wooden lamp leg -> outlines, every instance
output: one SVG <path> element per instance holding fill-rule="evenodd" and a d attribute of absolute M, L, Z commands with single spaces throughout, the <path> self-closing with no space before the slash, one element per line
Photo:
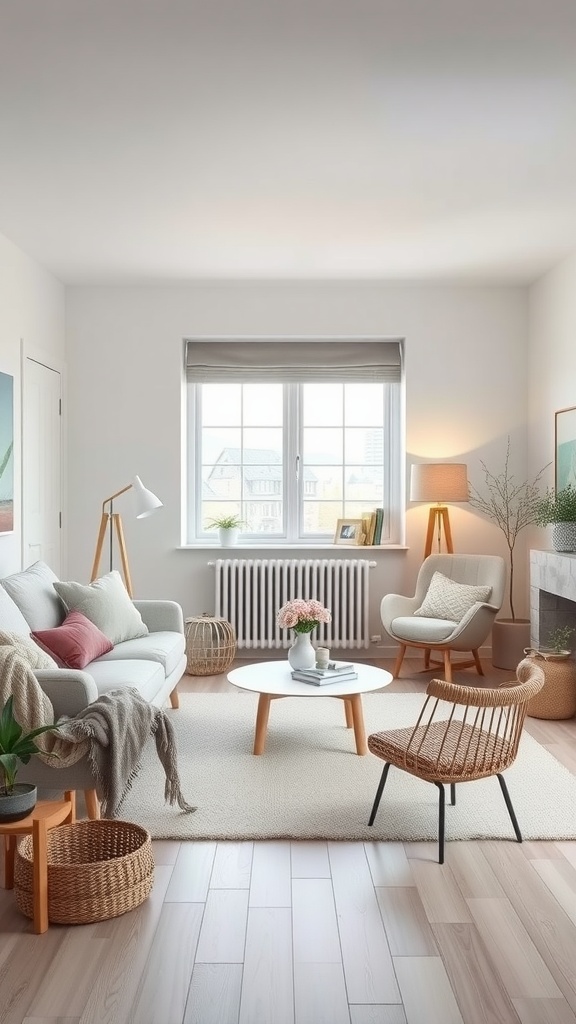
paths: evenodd
<path fill-rule="evenodd" d="M 429 515 L 424 554 L 425 559 L 432 553 L 433 540 L 436 533 L 441 537 L 442 527 L 444 531 L 446 553 L 453 553 L 453 546 L 448 507 L 436 505 L 431 507 L 429 511 Z"/>
<path fill-rule="evenodd" d="M 133 598 L 133 591 L 123 528 L 122 520 L 119 513 L 112 513 L 113 528 L 117 534 L 118 546 L 126 588 L 130 597 Z"/>
<path fill-rule="evenodd" d="M 103 546 L 109 522 L 109 513 L 103 511 L 102 514 L 98 533 L 96 549 L 94 558 L 90 580 L 91 582 L 97 578 L 101 559 Z"/>

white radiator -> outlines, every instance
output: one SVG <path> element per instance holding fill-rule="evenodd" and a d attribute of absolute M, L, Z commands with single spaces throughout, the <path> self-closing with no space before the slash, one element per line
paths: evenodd
<path fill-rule="evenodd" d="M 312 559 L 300 560 L 220 559 L 216 561 L 215 614 L 229 621 L 236 631 L 238 648 L 288 648 L 293 641 L 292 631 L 280 628 L 276 621 L 277 611 L 289 600 L 297 598 L 318 600 L 331 611 L 332 622 L 318 626 L 314 631 L 314 641 L 331 649 L 369 647 L 369 570 L 372 563 L 365 559 Z"/>

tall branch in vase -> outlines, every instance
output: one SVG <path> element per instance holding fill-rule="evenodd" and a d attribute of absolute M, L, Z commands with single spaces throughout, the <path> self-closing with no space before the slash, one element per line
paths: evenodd
<path fill-rule="evenodd" d="M 504 535 L 508 551 L 508 598 L 512 621 L 516 620 L 514 604 L 514 550 L 519 533 L 528 526 L 538 524 L 541 498 L 540 488 L 543 475 L 551 464 L 550 462 L 540 470 L 532 481 L 526 480 L 521 483 L 516 482 L 514 476 L 510 471 L 510 437 L 508 436 L 506 453 L 503 470 L 498 474 L 493 474 L 481 459 L 480 462 L 484 475 L 486 491 L 482 493 L 471 485 L 469 503 L 497 526 Z"/>

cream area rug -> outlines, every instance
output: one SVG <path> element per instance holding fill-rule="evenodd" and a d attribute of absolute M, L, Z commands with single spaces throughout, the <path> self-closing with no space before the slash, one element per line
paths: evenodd
<path fill-rule="evenodd" d="M 272 701 L 265 754 L 255 757 L 252 752 L 257 694 L 182 694 L 180 709 L 168 711 L 176 730 L 180 777 L 185 798 L 199 809 L 191 815 L 163 803 L 164 778 L 152 740 L 147 746 L 141 771 L 121 809 L 119 817 L 144 825 L 155 838 L 221 840 L 230 839 L 433 840 L 437 837 L 438 788 L 391 767 L 374 827 L 366 826 L 384 762 L 373 755 L 357 756 L 352 731 L 345 727 L 343 702 L 322 697 L 280 699 Z M 576 839 L 576 778 L 524 731 L 517 760 L 504 774 L 524 839 Z M 446 839 L 500 838 L 514 840 L 514 833 L 496 777 L 457 786 L 457 806 L 446 805 Z M 424 699 L 420 694 L 376 694 L 362 697 L 367 733 L 413 724 Z"/>

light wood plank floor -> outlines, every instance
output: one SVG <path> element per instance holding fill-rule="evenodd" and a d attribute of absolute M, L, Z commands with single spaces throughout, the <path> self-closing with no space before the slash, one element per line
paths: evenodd
<path fill-rule="evenodd" d="M 438 866 L 436 844 L 291 842 L 189 843 L 155 842 L 156 876 L 152 896 L 141 908 L 113 921 L 75 928 L 53 926 L 42 936 L 32 934 L 30 922 L 15 910 L 12 894 L 0 888 L 0 1019 L 3 1024 L 463 1024 L 576 1024 L 576 842 L 448 842 L 445 865 Z M 576 774 L 576 722 L 547 722 L 527 719 L 527 730 Z M 419 675 L 417 660 L 411 660 L 389 691 L 423 691 L 430 675 Z M 198 678 L 185 676 L 180 690 L 222 692 L 232 689 L 223 676 Z M 489 685 L 511 676 L 486 664 L 484 683 Z M 456 672 L 455 681 L 481 683 L 474 671 Z"/>

